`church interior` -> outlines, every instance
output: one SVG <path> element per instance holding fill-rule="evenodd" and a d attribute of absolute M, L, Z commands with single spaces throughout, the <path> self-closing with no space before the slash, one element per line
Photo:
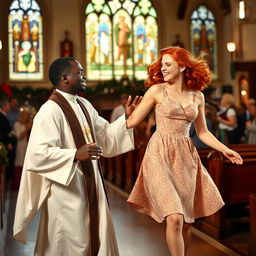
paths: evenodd
<path fill-rule="evenodd" d="M 147 89 L 144 84 L 148 74 L 146 68 L 158 59 L 160 50 L 170 46 L 184 48 L 197 57 L 206 52 L 206 60 L 212 74 L 212 79 L 207 88 L 203 91 L 207 105 L 206 117 L 211 121 L 212 133 L 230 148 L 239 153 L 243 159 L 243 165 L 234 165 L 217 151 L 193 139 L 201 160 L 220 192 L 226 205 L 213 215 L 197 219 L 192 225 L 192 236 L 189 256 L 222 256 L 229 255 L 256 256 L 256 49 L 256 0 L 64 0 L 0 0 L 0 91 L 1 111 L 4 112 L 5 98 L 9 103 L 9 111 L 13 111 L 9 121 L 15 133 L 15 122 L 20 118 L 31 130 L 33 118 L 52 93 L 53 89 L 48 77 L 49 66 L 56 59 L 62 57 L 73 57 L 82 65 L 87 85 L 81 96 L 89 100 L 100 115 L 110 122 L 113 122 L 113 110 L 123 104 L 128 95 L 143 96 Z M 165 239 L 165 224 L 156 222 L 147 216 L 135 212 L 126 202 L 138 176 L 142 160 L 155 123 L 153 111 L 145 119 L 134 131 L 135 150 L 110 158 L 101 157 L 101 163 L 119 250 L 121 256 L 164 256 L 169 254 Z M 15 154 L 5 143 L 4 134 L 0 134 L 0 213 L 1 217 L 0 242 L 0 255 L 11 256 L 33 256 L 39 219 L 37 214 L 29 227 L 28 242 L 24 245 L 13 239 L 12 232 L 16 202 L 23 163 L 17 163 L 18 156 L 24 159 L 26 148 L 17 146 Z M 220 121 L 217 117 L 223 100 L 223 95 L 228 95 L 235 110 L 236 120 L 235 128 L 240 131 L 233 142 L 222 136 Z M 26 145 L 29 135 L 29 130 L 27 135 Z"/>

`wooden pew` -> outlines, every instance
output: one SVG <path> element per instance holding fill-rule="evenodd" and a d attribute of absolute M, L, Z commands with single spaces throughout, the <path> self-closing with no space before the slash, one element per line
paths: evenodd
<path fill-rule="evenodd" d="M 145 152 L 146 146 L 148 141 L 145 136 L 145 123 L 143 123 L 137 128 L 136 128 L 134 132 L 135 136 L 135 150 L 129 152 L 112 158 L 102 158 L 101 161 L 103 169 L 104 178 L 112 183 L 118 187 L 126 191 L 126 192 L 130 192 L 133 186 L 138 175 L 139 169 Z"/>
<path fill-rule="evenodd" d="M 235 150 L 236 152 L 241 153 L 242 157 L 245 155 L 248 157 L 250 155 L 254 156 L 254 152 L 256 152 L 256 145 L 254 144 L 231 144 L 233 145 L 228 145 L 228 147 Z M 209 154 L 212 150 L 212 148 L 208 148 L 210 147 L 206 148 L 198 148 L 197 150 L 200 157 L 202 163 L 205 167 L 207 170 L 208 161 L 207 159 Z"/>
<path fill-rule="evenodd" d="M 207 162 L 207 158 L 209 154 L 212 150 L 211 148 L 198 148 L 197 150 L 200 157 L 202 163 L 206 169 L 208 169 Z"/>
<path fill-rule="evenodd" d="M 249 151 L 247 153 L 247 146 L 242 151 L 242 146 L 238 149 L 234 146 L 229 146 L 233 149 L 239 152 L 243 157 L 244 162 L 243 165 L 237 165 L 233 164 L 228 160 L 220 153 L 214 150 L 208 154 L 208 171 L 218 188 L 223 198 L 225 205 L 220 211 L 213 215 L 205 218 L 202 222 L 195 223 L 195 226 L 215 238 L 221 239 L 225 237 L 228 233 L 227 212 L 230 206 L 236 205 L 242 203 L 249 204 L 249 195 L 252 193 L 256 193 L 256 187 L 255 183 L 256 177 L 256 145 L 254 145 L 255 149 L 253 147 L 249 147 Z"/>
<path fill-rule="evenodd" d="M 248 249 L 248 256 L 255 256 L 256 254 L 256 194 L 250 194 L 250 239 Z"/>

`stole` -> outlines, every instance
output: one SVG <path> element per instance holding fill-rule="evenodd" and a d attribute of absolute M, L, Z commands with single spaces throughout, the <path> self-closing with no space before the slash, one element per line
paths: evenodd
<path fill-rule="evenodd" d="M 91 239 L 90 240 L 91 256 L 97 256 L 99 249 L 99 222 L 98 201 L 95 180 L 93 165 L 91 159 L 86 159 L 88 160 L 80 161 L 85 179 L 89 203 L 90 230 Z M 49 99 L 55 101 L 59 105 L 63 112 L 69 123 L 77 149 L 86 144 L 85 138 L 79 122 L 74 111 L 66 99 L 60 94 L 55 89 Z M 91 119 L 87 110 L 83 104 L 78 99 L 78 103 L 82 109 L 83 113 L 85 114 L 86 118 L 91 130 L 92 137 L 95 143 L 95 137 L 93 133 L 93 129 Z"/>

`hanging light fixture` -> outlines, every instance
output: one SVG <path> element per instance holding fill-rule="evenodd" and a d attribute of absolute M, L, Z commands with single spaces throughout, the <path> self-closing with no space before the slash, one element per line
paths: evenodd
<path fill-rule="evenodd" d="M 236 43 L 234 42 L 227 42 L 227 48 L 228 52 L 230 52 L 231 53 L 236 51 Z"/>
<path fill-rule="evenodd" d="M 2 41 L 0 39 L 0 51 L 2 48 Z"/>
<path fill-rule="evenodd" d="M 227 49 L 230 54 L 231 59 L 230 66 L 230 73 L 231 79 L 234 79 L 235 77 L 235 72 L 236 74 L 235 67 L 234 56 L 236 49 L 236 43 L 234 42 L 227 42 Z"/>
<path fill-rule="evenodd" d="M 239 19 L 244 19 L 245 17 L 245 1 L 239 1 Z"/>

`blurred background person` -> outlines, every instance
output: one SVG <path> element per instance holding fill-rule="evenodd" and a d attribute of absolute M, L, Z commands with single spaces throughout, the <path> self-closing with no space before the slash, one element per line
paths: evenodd
<path fill-rule="evenodd" d="M 113 109 L 111 116 L 111 121 L 110 121 L 111 123 L 115 121 L 117 119 L 122 115 L 125 113 L 125 106 L 127 102 L 129 95 L 129 94 L 124 93 L 120 95 L 120 104 L 116 107 Z"/>
<path fill-rule="evenodd" d="M 7 156 L 8 158 L 8 164 L 6 169 L 7 171 L 7 180 L 9 181 L 13 177 L 13 173 L 15 157 L 17 140 L 14 132 L 7 118 L 7 113 L 10 109 L 10 105 L 8 100 L 4 98 L 0 100 L 0 139 L 4 144 L 8 152 Z"/>
<path fill-rule="evenodd" d="M 245 132 L 248 136 L 248 144 L 256 144 L 256 103 L 252 103 L 254 104 L 251 104 L 251 113 L 252 117 L 251 118 L 252 120 L 247 121 L 246 126 L 246 130 Z"/>
<path fill-rule="evenodd" d="M 240 142 L 241 143 L 245 143 L 246 141 L 245 128 L 246 130 L 246 122 L 250 119 L 247 119 L 247 108 L 246 104 L 242 103 L 241 103 L 239 107 L 237 109 L 237 135 Z"/>
<path fill-rule="evenodd" d="M 246 106 L 247 110 L 246 108 L 246 119 L 247 121 L 252 120 L 253 116 L 254 107 L 256 103 L 256 100 L 252 98 L 251 98 L 249 99 L 248 100 Z"/>
<path fill-rule="evenodd" d="M 20 108 L 20 111 L 18 120 L 14 125 L 14 131 L 17 138 L 17 144 L 15 162 L 14 174 L 13 183 L 13 187 L 14 189 L 18 189 L 19 187 L 22 170 L 28 141 L 29 136 L 32 125 L 32 119 L 31 112 L 29 108 Z"/>
<path fill-rule="evenodd" d="M 237 116 L 234 98 L 232 94 L 228 93 L 224 93 L 221 98 L 221 104 L 220 106 L 221 110 L 217 113 L 217 119 L 219 123 L 218 127 L 219 129 L 218 128 L 219 135 L 218 133 L 219 139 L 220 141 L 225 144 L 235 144 L 240 143 L 240 141 L 237 135 Z"/>
<path fill-rule="evenodd" d="M 15 122 L 18 120 L 19 114 L 18 101 L 16 97 L 14 96 L 12 97 L 10 97 L 9 100 L 10 109 L 7 112 L 7 117 L 10 124 L 12 128 L 13 129 Z"/>
<path fill-rule="evenodd" d="M 216 90 L 214 87 L 210 86 L 209 86 L 203 90 L 203 93 L 205 97 L 205 103 L 208 105 L 212 106 L 214 108 L 215 112 L 218 112 L 220 110 L 218 105 L 217 102 L 218 100 L 216 98 L 214 99 L 213 95 Z"/>
<path fill-rule="evenodd" d="M 215 136 L 217 131 L 218 122 L 216 118 L 216 109 L 212 106 L 206 103 L 205 106 L 205 114 L 206 124 L 209 131 Z M 192 140 L 196 148 L 204 148 L 209 147 L 199 139 L 196 133 L 194 123 L 192 123 L 190 128 L 190 132 L 189 133 Z"/>

